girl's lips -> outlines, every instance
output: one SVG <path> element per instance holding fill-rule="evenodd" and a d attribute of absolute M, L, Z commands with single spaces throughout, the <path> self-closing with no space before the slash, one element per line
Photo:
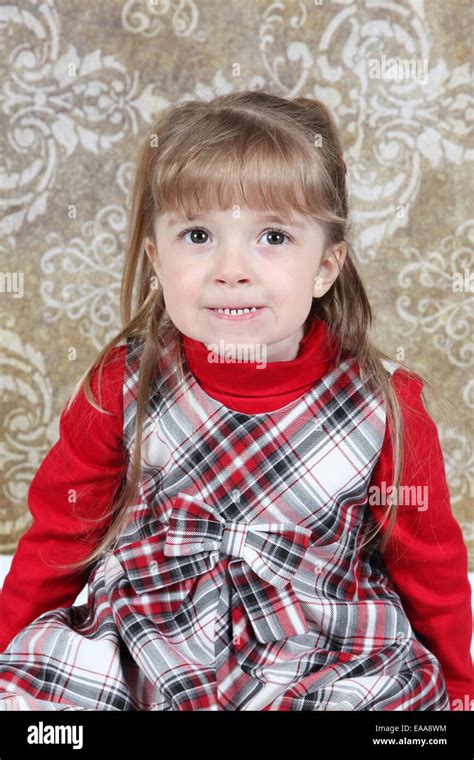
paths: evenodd
<path fill-rule="evenodd" d="M 249 312 L 242 314 L 235 314 L 237 315 L 227 314 L 210 308 L 206 309 L 212 314 L 218 318 L 227 320 L 242 321 L 255 318 L 266 308 L 262 306 L 263 307 L 257 307 L 255 311 Z"/>

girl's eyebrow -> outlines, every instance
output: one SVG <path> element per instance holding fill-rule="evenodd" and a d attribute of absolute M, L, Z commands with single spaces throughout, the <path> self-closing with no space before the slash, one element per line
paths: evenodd
<path fill-rule="evenodd" d="M 260 220 L 270 222 L 286 225 L 301 229 L 306 229 L 306 224 L 303 222 L 299 222 L 295 219 L 290 217 L 286 220 L 282 217 L 272 214 L 264 214 L 260 213 L 256 216 L 260 216 Z M 168 224 L 168 227 L 172 227 L 180 224 L 184 222 L 192 222 L 201 219 L 205 219 L 206 217 L 200 214 L 193 214 L 183 217 L 170 217 Z"/>
<path fill-rule="evenodd" d="M 185 222 L 190 222 L 195 221 L 199 219 L 204 219 L 204 217 L 199 214 L 193 214 L 179 217 L 173 216 L 169 218 L 168 224 L 168 228 Z"/>
<path fill-rule="evenodd" d="M 293 227 L 301 229 L 306 229 L 306 225 L 303 221 L 299 222 L 293 217 L 289 217 L 285 218 L 274 214 L 260 214 L 261 221 L 266 221 Z"/>

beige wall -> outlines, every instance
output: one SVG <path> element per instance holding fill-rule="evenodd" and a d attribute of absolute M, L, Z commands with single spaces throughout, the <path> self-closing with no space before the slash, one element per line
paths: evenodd
<path fill-rule="evenodd" d="M 342 132 L 357 233 L 354 243 L 378 319 L 376 334 L 380 347 L 427 375 L 455 403 L 466 429 L 437 418 L 454 512 L 461 525 L 472 557 L 472 497 L 474 478 L 472 443 L 467 432 L 472 422 L 474 398 L 472 327 L 473 296 L 465 280 L 457 291 L 453 283 L 472 263 L 472 142 L 468 138 L 467 108 L 473 109 L 469 86 L 470 20 L 468 0 L 373 2 L 286 2 L 194 0 L 150 2 L 105 0 L 101 3 L 59 0 L 41 4 L 21 0 L 15 5 L 2 5 L 2 172 L 0 361 L 3 426 L 0 443 L 0 552 L 12 553 L 30 521 L 26 498 L 29 483 L 57 436 L 58 416 L 80 374 L 98 350 L 119 329 L 119 288 L 125 233 L 127 197 L 136 145 L 162 107 L 181 98 L 208 98 L 219 92 L 259 87 L 289 98 L 304 95 L 320 98 L 333 108 Z M 410 79 L 394 81 L 382 67 L 380 79 L 372 61 L 418 59 Z"/>

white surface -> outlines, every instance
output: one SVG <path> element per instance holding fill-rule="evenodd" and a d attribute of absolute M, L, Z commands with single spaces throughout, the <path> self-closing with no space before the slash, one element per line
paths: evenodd
<path fill-rule="evenodd" d="M 0 555 L 0 589 L 3 584 L 3 580 L 7 573 L 11 564 L 12 556 Z M 76 599 L 74 603 L 76 605 L 87 603 L 87 586 L 85 586 Z M 474 572 L 470 572 L 468 575 L 471 587 L 472 601 L 473 611 L 474 609 Z M 474 637 L 471 642 L 471 652 L 474 661 Z"/>

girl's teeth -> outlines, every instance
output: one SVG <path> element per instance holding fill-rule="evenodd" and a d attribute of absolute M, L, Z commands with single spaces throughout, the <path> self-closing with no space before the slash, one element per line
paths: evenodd
<path fill-rule="evenodd" d="M 250 307 L 252 308 L 238 309 L 233 309 L 225 308 L 227 309 L 219 308 L 213 310 L 220 312 L 218 313 L 223 313 L 233 315 L 238 315 L 247 313 L 258 310 L 257 309 L 257 307 Z"/>

